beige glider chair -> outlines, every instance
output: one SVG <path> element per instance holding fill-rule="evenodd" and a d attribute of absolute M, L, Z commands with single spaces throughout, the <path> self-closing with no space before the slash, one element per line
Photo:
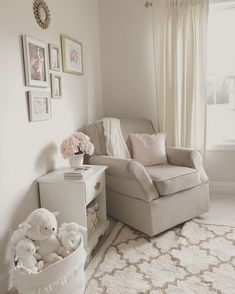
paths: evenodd
<path fill-rule="evenodd" d="M 107 196 L 107 210 L 109 215 L 121 221 L 150 236 L 155 235 L 186 221 L 198 216 L 208 211 L 209 207 L 209 198 L 208 179 L 203 167 L 200 153 L 195 150 L 182 148 L 166 148 L 168 164 L 145 167 L 133 159 L 123 159 L 106 155 L 106 140 L 104 135 L 103 122 L 101 120 L 88 125 L 88 131 L 92 141 L 95 146 L 95 154 L 90 159 L 90 164 L 108 165 L 106 174 Z M 150 120 L 144 119 L 120 119 L 121 130 L 130 152 L 132 154 L 130 138 L 130 133 L 146 133 L 150 134 L 154 133 L 154 128 Z"/>

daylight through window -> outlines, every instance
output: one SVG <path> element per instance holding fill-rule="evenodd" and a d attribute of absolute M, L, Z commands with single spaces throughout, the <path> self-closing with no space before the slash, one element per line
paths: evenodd
<path fill-rule="evenodd" d="M 222 7 L 210 11 L 208 27 L 208 69 L 207 92 L 207 145 L 209 146 L 214 145 L 235 143 L 235 4 L 234 7 Z"/>

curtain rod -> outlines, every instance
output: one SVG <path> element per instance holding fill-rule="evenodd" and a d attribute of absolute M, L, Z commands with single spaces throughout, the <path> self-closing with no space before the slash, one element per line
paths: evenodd
<path fill-rule="evenodd" d="M 209 0 L 209 4 L 212 5 L 217 5 L 234 6 L 235 4 L 235 0 Z M 153 0 L 145 0 L 145 7 L 147 8 L 151 6 L 153 6 Z"/>

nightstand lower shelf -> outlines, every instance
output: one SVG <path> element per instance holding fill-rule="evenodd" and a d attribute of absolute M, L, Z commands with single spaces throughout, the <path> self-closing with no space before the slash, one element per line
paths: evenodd
<path fill-rule="evenodd" d="M 100 236 L 104 235 L 107 230 L 109 226 L 109 221 L 105 220 L 101 220 L 103 221 L 98 221 L 98 222 L 96 226 L 95 232 L 88 236 L 88 241 L 87 252 L 88 256 L 90 255 L 92 251 L 96 246 L 99 240 Z"/>

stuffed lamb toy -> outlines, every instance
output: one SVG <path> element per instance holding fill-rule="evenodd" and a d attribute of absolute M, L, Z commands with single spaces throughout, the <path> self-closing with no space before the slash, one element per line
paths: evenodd
<path fill-rule="evenodd" d="M 23 267 L 27 269 L 29 271 L 36 273 L 43 268 L 43 264 L 44 265 L 42 261 L 38 262 L 36 256 L 36 247 L 33 241 L 27 238 L 20 240 L 16 246 L 16 252 L 15 261 L 17 261 L 17 267 Z"/>
<path fill-rule="evenodd" d="M 34 241 L 37 247 L 37 252 L 44 263 L 48 265 L 53 263 L 62 259 L 62 257 L 58 256 L 57 252 L 60 247 L 60 244 L 56 236 L 57 232 L 57 223 L 56 216 L 59 214 L 56 212 L 50 212 L 49 210 L 42 208 L 32 211 L 23 224 L 25 226 L 29 226 L 25 233 L 26 237 Z"/>
<path fill-rule="evenodd" d="M 37 242 L 37 250 L 42 259 L 46 261 L 51 263 L 61 259 L 56 252 L 59 248 L 60 244 L 56 236 L 57 232 L 57 223 L 56 216 L 59 214 L 55 212 L 51 213 L 49 210 L 42 208 L 32 211 L 23 224 L 20 224 L 18 228 L 14 233 L 11 239 L 11 250 L 14 257 L 16 253 L 16 247 L 20 240 L 27 238 Z"/>
<path fill-rule="evenodd" d="M 11 246 L 11 253 L 14 258 L 15 258 L 16 252 L 16 247 L 19 242 L 20 241 L 26 237 L 26 232 L 31 226 L 29 224 L 25 223 L 19 225 L 17 230 L 15 230 L 12 236 L 10 244 Z"/>
<path fill-rule="evenodd" d="M 42 208 L 38 209 L 37 209 L 30 213 L 25 222 L 26 224 L 30 225 L 30 226 L 26 232 L 26 236 L 30 239 L 35 241 L 39 241 L 44 240 L 54 235 L 56 235 L 57 231 L 57 223 L 56 216 L 60 213 L 56 212 L 50 212 L 49 210 Z"/>
<path fill-rule="evenodd" d="M 64 257 L 68 256 L 70 254 L 80 246 L 81 240 L 82 237 L 81 232 L 85 232 L 86 228 L 74 222 L 70 222 L 72 223 L 64 223 L 59 230 L 58 237 L 61 243 L 61 248 L 60 246 L 59 254 Z"/>
<path fill-rule="evenodd" d="M 53 212 L 53 213 L 46 209 L 41 208 L 34 211 L 30 214 L 26 220 L 30 227 L 26 232 L 26 236 L 32 240 L 34 240 L 37 247 L 37 252 L 41 257 L 42 260 L 48 265 L 53 263 L 62 259 L 57 253 L 60 247 L 60 243 L 57 238 L 57 222 L 56 217 L 59 213 Z"/>
<path fill-rule="evenodd" d="M 60 243 L 56 236 L 57 235 L 52 235 L 52 236 L 46 239 L 39 241 L 37 241 L 35 242 L 37 246 L 38 247 L 37 252 L 41 257 L 45 264 L 45 266 L 49 266 L 49 265 L 61 260 L 63 259 L 61 258 L 63 257 L 59 256 Z"/>

